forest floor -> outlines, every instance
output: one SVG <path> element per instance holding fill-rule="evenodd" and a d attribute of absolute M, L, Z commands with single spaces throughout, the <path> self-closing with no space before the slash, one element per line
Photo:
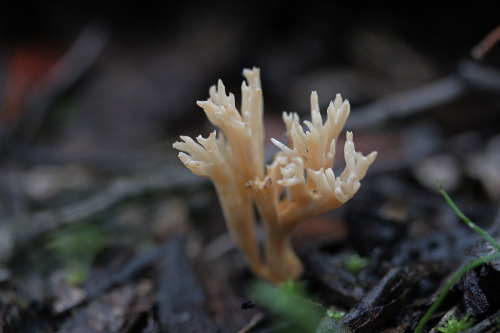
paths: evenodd
<path fill-rule="evenodd" d="M 268 26 L 264 25 L 250 35 L 251 20 L 243 18 L 238 25 L 230 18 L 225 24 L 205 18 L 192 25 L 175 20 L 175 28 L 143 38 L 138 34 L 127 39 L 102 22 L 86 24 L 66 43 L 15 42 L 2 59 L 2 93 L 0 183 L 0 332 L 313 332 L 327 314 L 345 313 L 336 323 L 353 332 L 412 332 L 452 274 L 467 263 L 495 250 L 459 219 L 438 191 L 438 180 L 468 217 L 498 240 L 500 236 L 500 67 L 498 31 L 483 41 L 488 29 L 464 41 L 442 39 L 456 47 L 439 54 L 439 43 L 427 44 L 404 38 L 390 25 L 360 24 L 346 28 L 340 51 L 326 41 L 339 37 L 335 33 L 319 39 L 310 29 L 299 34 L 278 29 L 271 33 L 281 41 L 257 39 Z M 207 179 L 192 175 L 179 160 L 171 145 L 180 135 L 205 136 L 212 130 L 195 101 L 208 98 L 208 87 L 220 78 L 239 99 L 242 67 L 260 66 L 263 86 L 267 154 L 275 151 L 268 138 L 283 138 L 282 111 L 296 110 L 304 120 L 308 118 L 309 93 L 318 90 L 322 110 L 338 91 L 351 102 L 352 112 L 345 129 L 354 131 L 356 148 L 365 154 L 376 149 L 379 154 L 354 198 L 338 209 L 303 222 L 293 231 L 293 244 L 306 269 L 299 282 L 272 287 L 255 278 L 230 239 L 213 186 Z M 452 315 L 459 319 L 468 314 L 475 320 L 467 332 L 500 332 L 500 260 L 473 268 L 459 279 L 425 327 L 426 332 L 440 326 Z M 276 296 L 277 305 L 265 301 L 259 291 Z"/>

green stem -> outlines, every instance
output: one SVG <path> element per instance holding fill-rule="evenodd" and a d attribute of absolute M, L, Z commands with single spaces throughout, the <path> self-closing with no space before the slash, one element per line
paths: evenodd
<path fill-rule="evenodd" d="M 456 272 L 452 276 L 445 285 L 436 300 L 422 318 L 413 333 L 419 333 L 433 314 L 438 308 L 455 282 L 463 276 L 467 271 L 476 267 L 495 260 L 500 259 L 500 252 L 495 252 L 495 253 L 484 256 L 470 262 Z M 446 201 L 458 217 L 472 229 L 498 250 L 500 250 L 500 244 L 495 239 L 465 216 L 448 195 L 439 182 L 438 183 L 438 187 L 440 192 Z"/>
<path fill-rule="evenodd" d="M 440 305 L 455 282 L 459 279 L 469 270 L 481 265 L 495 260 L 500 259 L 500 252 L 494 252 L 496 253 L 482 257 L 470 262 L 454 273 L 443 288 L 435 302 L 433 304 L 422 318 L 413 333 L 419 333 L 425 325 L 432 315 L 437 309 Z"/>
<path fill-rule="evenodd" d="M 445 191 L 440 183 L 438 181 L 438 186 L 439 190 L 443 196 L 446 201 L 459 218 L 464 222 L 472 229 L 481 236 L 487 241 L 494 247 L 500 251 L 500 244 L 494 239 L 486 232 L 474 223 L 462 213 Z"/>

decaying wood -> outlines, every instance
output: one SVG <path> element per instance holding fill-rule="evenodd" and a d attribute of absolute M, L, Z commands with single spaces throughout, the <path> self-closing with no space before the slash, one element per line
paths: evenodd
<path fill-rule="evenodd" d="M 210 316 L 207 306 L 207 300 L 203 289 L 193 271 L 190 260 L 184 252 L 185 241 L 181 238 L 173 238 L 168 243 L 165 249 L 160 275 L 158 297 L 158 314 L 162 332 L 177 333 L 216 332 L 217 328 Z"/>
<path fill-rule="evenodd" d="M 416 288 L 415 284 L 418 279 L 420 274 L 416 271 L 407 267 L 397 267 L 390 270 L 381 281 L 368 292 L 360 302 L 356 305 L 342 318 L 342 322 L 354 332 L 373 332 L 378 328 L 386 321 L 394 317 L 401 307 L 409 301 L 411 297 L 411 292 Z"/>

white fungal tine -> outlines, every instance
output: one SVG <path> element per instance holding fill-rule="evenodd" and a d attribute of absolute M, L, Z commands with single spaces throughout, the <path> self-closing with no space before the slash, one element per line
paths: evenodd
<path fill-rule="evenodd" d="M 288 146 L 273 138 L 272 142 L 280 149 L 272 163 L 264 168 L 264 158 L 263 103 L 259 68 L 243 70 L 246 81 L 241 84 L 242 98 L 240 113 L 236 107 L 234 94 L 226 94 L 225 86 L 221 80 L 209 89 L 210 99 L 196 102 L 205 112 L 209 120 L 221 130 L 217 136 L 215 130 L 207 138 L 197 137 L 197 142 L 186 136 L 181 136 L 182 142 L 177 142 L 172 146 L 180 151 L 179 158 L 193 173 L 210 178 L 215 186 L 230 233 L 247 260 L 252 270 L 261 277 L 277 283 L 291 277 L 297 278 L 302 271 L 302 265 L 292 249 L 289 235 L 292 228 L 302 220 L 338 207 L 353 197 L 360 187 L 360 182 L 375 159 L 376 151 L 366 156 L 355 151 L 352 132 L 347 132 L 344 148 L 345 168 L 337 178 L 332 170 L 336 149 L 335 145 L 350 112 L 350 104 L 338 94 L 328 105 L 325 123 L 320 111 L 318 95 L 315 91 L 310 94 L 311 121 L 304 121 L 307 131 L 301 124 L 296 112 L 283 113 L 283 120 L 289 142 Z M 263 255 L 255 236 L 255 218 L 253 208 L 254 203 L 263 220 L 265 235 Z"/>

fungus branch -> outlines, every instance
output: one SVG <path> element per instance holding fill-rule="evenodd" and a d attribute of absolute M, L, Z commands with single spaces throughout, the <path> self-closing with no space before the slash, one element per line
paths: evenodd
<path fill-rule="evenodd" d="M 215 186 L 231 236 L 245 256 L 252 270 L 259 276 L 274 282 L 279 282 L 291 277 L 296 278 L 302 273 L 302 266 L 291 245 L 290 232 L 302 220 L 336 208 L 348 201 L 357 192 L 369 166 L 375 160 L 376 152 L 364 156 L 355 150 L 352 133 L 348 131 L 344 151 L 346 168 L 337 178 L 332 169 L 335 153 L 336 142 L 350 112 L 350 104 L 339 95 L 330 104 L 327 110 L 327 119 L 324 123 L 320 113 L 317 92 L 311 93 L 311 122 L 305 121 L 306 130 L 300 125 L 297 113 L 284 113 L 283 118 L 287 131 L 289 147 L 274 139 L 270 139 L 280 150 L 264 173 L 263 140 L 264 136 L 262 116 L 263 108 L 259 68 L 242 72 L 248 82 L 242 84 L 242 100 L 241 113 L 236 109 L 234 96 L 226 93 L 222 80 L 210 88 L 210 99 L 196 103 L 205 111 L 209 120 L 223 132 L 217 136 L 215 131 L 205 139 L 199 136 L 196 143 L 191 137 L 181 136 L 182 142 L 176 142 L 173 146 L 180 151 L 179 158 L 193 173 L 210 178 Z M 255 235 L 255 217 L 253 211 L 254 203 L 261 217 L 265 234 L 263 255 L 259 250 Z"/>

